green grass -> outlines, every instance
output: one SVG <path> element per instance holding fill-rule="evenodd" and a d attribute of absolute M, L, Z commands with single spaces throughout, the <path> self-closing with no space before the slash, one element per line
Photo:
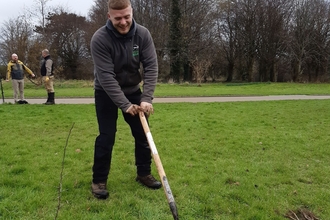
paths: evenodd
<path fill-rule="evenodd" d="M 330 84 L 309 84 L 287 83 L 222 83 L 216 83 L 214 84 L 203 84 L 199 86 L 195 84 L 158 84 L 155 93 L 155 97 L 172 97 L 183 96 L 181 97 L 194 96 L 253 96 L 276 95 L 321 95 L 330 94 Z"/>
<path fill-rule="evenodd" d="M 259 96 L 270 95 L 330 95 L 330 84 L 322 84 L 284 83 L 210 83 L 208 84 L 203 84 L 200 86 L 196 84 L 157 84 L 155 92 L 155 97 L 176 97 L 209 96 L 254 96 L 261 95 Z M 78 81 L 70 80 L 68 81 L 56 81 L 55 84 L 56 98 L 72 97 L 93 97 L 93 81 Z M 43 86 L 36 86 L 26 79 L 25 88 L 25 94 L 26 98 L 43 98 L 47 95 Z M 12 98 L 12 93 L 11 82 L 3 82 L 5 98 Z"/>
<path fill-rule="evenodd" d="M 278 101 L 215 103 L 188 103 L 154 104 L 155 112 L 150 119 L 150 128 L 177 204 L 180 219 L 191 220 L 199 219 L 230 220 L 253 220 L 264 219 L 281 220 L 288 211 L 306 207 L 321 219 L 328 219 L 330 215 L 330 162 L 329 140 L 330 120 L 330 100 L 300 100 L 298 101 Z M 150 190 L 142 187 L 134 181 L 135 175 L 133 139 L 127 126 L 120 115 L 118 122 L 118 132 L 113 154 L 113 161 L 108 183 L 110 198 L 104 201 L 98 201 L 90 194 L 91 172 L 94 139 L 98 134 L 94 105 L 22 105 L 2 104 L 0 108 L 1 119 L 0 142 L 0 219 L 54 219 L 57 210 L 60 176 L 65 146 L 71 127 L 73 127 L 66 149 L 64 165 L 60 208 L 58 219 L 74 220 L 79 219 L 119 219 L 136 220 L 173 219 L 163 190 Z M 154 164 L 152 173 L 158 177 Z M 239 88 L 240 86 L 228 86 L 228 88 Z"/>

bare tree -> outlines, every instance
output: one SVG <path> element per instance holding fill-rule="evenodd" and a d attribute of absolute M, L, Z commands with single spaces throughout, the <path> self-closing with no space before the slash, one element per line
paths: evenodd
<path fill-rule="evenodd" d="M 192 63 L 198 55 L 199 59 L 197 60 L 203 60 L 203 58 L 208 57 L 208 54 L 216 54 L 217 52 L 214 46 L 215 44 L 215 36 L 216 28 L 214 28 L 216 23 L 215 17 L 216 13 L 215 1 L 211 0 L 181 0 L 181 4 L 180 7 L 182 11 L 182 35 L 181 56 L 183 64 L 183 81 L 190 81 L 192 78 L 192 73 L 191 69 Z"/>
<path fill-rule="evenodd" d="M 158 58 L 159 72 L 159 79 L 164 80 L 168 77 L 170 71 L 169 64 L 169 53 L 167 49 L 167 43 L 169 40 L 169 16 L 170 6 L 168 0 L 152 0 L 154 1 L 146 0 L 132 0 L 133 16 L 136 22 L 148 28 L 153 38 Z"/>
<path fill-rule="evenodd" d="M 211 64 L 211 60 L 205 58 L 201 60 L 200 61 L 198 56 L 196 56 L 195 60 L 192 61 L 192 64 L 194 72 L 194 76 L 199 86 L 201 86 L 201 83 L 205 80 L 202 80 L 206 77 L 208 69 L 210 68 Z"/>
<path fill-rule="evenodd" d="M 239 25 L 237 24 L 238 20 L 237 18 L 238 12 L 237 4 L 230 0 L 223 0 L 219 2 L 218 12 L 217 25 L 217 29 L 218 43 L 223 52 L 222 55 L 226 59 L 227 63 L 223 63 L 226 67 L 226 82 L 231 82 L 233 79 L 235 66 L 238 58 L 239 51 L 239 47 L 238 42 L 239 42 L 238 35 Z"/>
<path fill-rule="evenodd" d="M 242 46 L 241 51 L 243 51 L 243 60 L 241 60 L 245 65 L 246 70 L 242 74 L 242 79 L 246 79 L 249 81 L 253 81 L 253 78 L 256 58 L 258 34 L 257 31 L 257 21 L 256 23 L 257 15 L 257 8 L 260 0 L 254 1 L 246 0 L 242 0 L 240 5 L 238 6 L 242 8 L 242 12 L 238 14 L 238 21 L 240 26 L 242 27 L 239 33 L 239 38 L 242 42 L 240 45 Z"/>
<path fill-rule="evenodd" d="M 257 81 L 268 81 L 277 82 L 277 71 L 276 67 L 279 60 L 284 52 L 285 46 L 285 41 L 288 36 L 286 30 L 287 25 L 290 15 L 291 17 L 292 0 L 263 0 L 258 4 L 257 11 L 257 31 L 258 35 L 257 42 L 257 55 L 259 71 L 258 72 L 258 77 Z"/>
<path fill-rule="evenodd" d="M 182 71 L 182 64 L 180 55 L 181 55 L 182 33 L 180 25 L 181 21 L 181 10 L 179 6 L 179 0 L 171 0 L 170 21 L 170 30 L 169 28 L 170 35 L 168 43 L 168 47 L 170 52 L 170 75 L 174 82 L 180 82 L 180 79 Z"/>
<path fill-rule="evenodd" d="M 86 21 L 85 38 L 86 46 L 88 50 L 88 51 L 90 55 L 90 42 L 93 35 L 96 31 L 96 30 L 105 25 L 107 20 L 108 6 L 108 0 L 94 0 L 94 4 L 89 11 L 88 15 L 89 15 L 87 22 Z"/>
<path fill-rule="evenodd" d="M 14 19 L 10 19 L 4 23 L 0 30 L 0 41 L 1 59 L 3 64 L 6 64 L 11 57 L 11 54 L 14 53 L 18 54 L 20 60 L 28 64 L 30 63 L 28 59 L 28 53 L 30 46 L 30 41 L 33 35 L 33 29 L 31 24 L 27 18 L 23 15 Z"/>
<path fill-rule="evenodd" d="M 329 2 L 322 0 L 296 0 L 294 19 L 292 20 L 290 32 L 290 52 L 293 71 L 292 72 L 292 81 L 300 81 L 302 80 L 307 81 L 317 80 L 320 71 L 324 74 L 328 74 L 327 69 L 329 54 L 329 30 L 330 25 L 329 6 Z"/>
<path fill-rule="evenodd" d="M 89 16 L 89 20 L 93 25 L 94 26 L 93 31 L 95 31 L 100 27 L 104 26 L 107 20 L 108 6 L 108 0 L 94 0 L 94 3 L 90 10 L 88 14 Z"/>
<path fill-rule="evenodd" d="M 330 22 L 329 24 L 330 18 L 330 4 L 328 1 L 320 0 L 313 0 L 315 6 L 312 8 L 314 25 L 312 32 L 312 37 L 313 39 L 308 46 L 308 50 L 310 53 L 307 60 L 307 69 L 305 77 L 306 79 L 307 77 L 309 82 L 319 81 L 323 81 L 324 79 L 328 79 L 329 75 L 328 73 L 328 69 L 330 50 Z"/>
<path fill-rule="evenodd" d="M 312 28 L 310 25 L 309 19 L 312 17 L 310 9 L 308 8 L 312 6 L 307 3 L 310 1 L 297 1 L 296 3 L 294 17 L 291 24 L 290 33 L 291 37 L 290 40 L 290 53 L 292 61 L 293 72 L 292 73 L 292 81 L 298 81 L 298 77 L 303 74 L 303 65 L 305 61 L 306 54 L 308 45 L 312 38 L 311 33 L 312 35 Z"/>
<path fill-rule="evenodd" d="M 47 3 L 52 0 L 34 0 L 34 2 L 35 2 L 33 7 L 29 8 L 26 9 L 28 13 L 33 17 L 31 18 L 36 18 L 39 26 L 43 29 L 45 28 L 46 22 L 47 24 L 46 18 L 48 14 L 52 9 L 51 8 L 47 6 Z M 42 33 L 44 34 L 44 30 Z"/>

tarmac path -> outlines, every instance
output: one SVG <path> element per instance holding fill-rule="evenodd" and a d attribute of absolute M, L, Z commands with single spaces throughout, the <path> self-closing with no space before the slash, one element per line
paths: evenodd
<path fill-rule="evenodd" d="M 206 102 L 231 102 L 254 101 L 266 101 L 289 100 L 315 100 L 330 99 L 330 95 L 276 95 L 272 96 L 230 96 L 208 97 L 183 97 L 177 98 L 179 97 L 171 98 L 154 98 L 153 103 L 170 103 L 187 102 L 191 103 Z M 94 98 L 57 98 L 55 100 L 56 104 L 94 104 Z M 25 99 L 31 104 L 42 104 L 46 101 L 46 97 L 45 99 Z M 14 103 L 13 99 L 5 99 L 5 103 Z M 0 104 L 2 104 L 4 100 L 0 99 Z"/>

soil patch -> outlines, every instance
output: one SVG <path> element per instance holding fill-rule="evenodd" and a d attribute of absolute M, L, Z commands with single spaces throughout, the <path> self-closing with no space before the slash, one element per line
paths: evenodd
<path fill-rule="evenodd" d="M 307 209 L 305 207 L 304 209 L 300 209 L 293 211 L 294 210 L 290 210 L 286 213 L 285 217 L 292 220 L 320 220 L 319 218 L 315 216 L 316 215 Z"/>

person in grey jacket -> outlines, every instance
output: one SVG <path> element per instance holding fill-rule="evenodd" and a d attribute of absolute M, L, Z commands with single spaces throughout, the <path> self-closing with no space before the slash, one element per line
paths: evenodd
<path fill-rule="evenodd" d="M 48 95 L 47 101 L 43 104 L 49 105 L 51 105 L 55 104 L 55 99 L 54 80 L 54 66 L 53 61 L 50 56 L 49 50 L 47 49 L 45 49 L 41 52 L 43 59 L 40 70 L 43 82 Z"/>
<path fill-rule="evenodd" d="M 105 26 L 98 29 L 94 34 L 91 41 L 91 52 L 94 64 L 94 87 L 95 107 L 99 130 L 99 134 L 96 138 L 94 146 L 94 163 L 92 169 L 92 194 L 99 199 L 106 199 L 109 195 L 107 188 L 107 183 L 111 162 L 112 152 L 115 141 L 116 127 L 118 115 L 118 109 L 120 109 L 125 120 L 129 125 L 133 136 L 135 140 L 135 163 L 137 171 L 136 181 L 140 182 L 143 185 L 153 189 L 157 189 L 161 188 L 161 183 L 154 178 L 151 173 L 151 152 L 138 115 L 142 111 L 147 115 L 153 112 L 153 108 L 152 101 L 158 75 L 158 68 L 157 57 L 153 40 L 149 31 L 144 27 L 136 23 L 133 17 L 133 12 L 130 0 L 108 0 L 108 19 Z M 140 84 L 143 79 L 143 85 L 141 90 Z"/>

